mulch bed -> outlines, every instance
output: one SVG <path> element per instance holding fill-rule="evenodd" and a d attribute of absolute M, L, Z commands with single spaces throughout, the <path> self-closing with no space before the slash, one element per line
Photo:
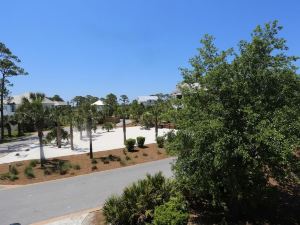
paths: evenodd
<path fill-rule="evenodd" d="M 8 179 L 0 180 L 0 185 L 20 185 L 29 184 L 64 178 L 86 174 L 99 171 L 103 171 L 137 164 L 147 162 L 163 159 L 169 157 L 164 149 L 158 148 L 156 144 L 149 144 L 142 148 L 136 148 L 133 152 L 129 152 L 123 148 L 98 152 L 94 152 L 94 159 L 92 163 L 88 153 L 60 157 L 48 159 L 44 169 L 41 168 L 39 164 L 32 168 L 35 177 L 30 179 L 25 175 L 24 171 L 30 164 L 31 160 L 9 163 L 0 165 L 0 175 L 9 172 L 9 165 L 14 166 L 18 172 L 17 178 L 14 182 Z M 61 170 L 62 167 L 67 167 L 67 169 Z M 46 172 L 49 175 L 45 175 L 45 170 Z"/>

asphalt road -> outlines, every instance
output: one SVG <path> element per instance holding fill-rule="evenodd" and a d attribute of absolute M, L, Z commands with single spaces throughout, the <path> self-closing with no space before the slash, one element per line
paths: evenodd
<path fill-rule="evenodd" d="M 133 182 L 143 177 L 148 173 L 153 174 L 161 170 L 166 177 L 172 176 L 171 168 L 170 164 L 174 159 L 165 159 L 157 161 L 106 171 L 94 173 L 87 175 L 52 181 L 15 188 L 0 190 L 0 225 L 8 225 L 12 223 L 21 223 L 21 225 L 25 225 L 68 214 L 88 209 L 102 206 L 106 198 L 112 195 L 121 193 L 124 187 Z"/>

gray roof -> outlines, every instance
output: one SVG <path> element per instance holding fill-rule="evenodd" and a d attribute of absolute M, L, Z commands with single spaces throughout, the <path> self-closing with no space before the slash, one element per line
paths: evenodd
<path fill-rule="evenodd" d="M 138 102 L 141 103 L 151 101 L 157 101 L 158 99 L 158 97 L 156 96 L 139 96 L 137 99 Z"/>

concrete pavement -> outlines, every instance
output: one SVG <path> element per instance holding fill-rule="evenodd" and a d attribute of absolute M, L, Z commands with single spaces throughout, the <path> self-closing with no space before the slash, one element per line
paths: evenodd
<path fill-rule="evenodd" d="M 8 225 L 11 223 L 21 223 L 21 225 L 27 225 L 36 222 L 92 208 L 101 207 L 107 198 L 113 194 L 117 194 L 121 193 L 124 187 L 135 181 L 144 177 L 148 173 L 153 174 L 161 170 L 166 177 L 172 176 L 171 167 L 170 163 L 174 160 L 169 158 L 162 160 L 140 164 L 132 166 L 80 176 L 64 179 L 19 187 L 11 189 L 4 189 L 0 190 L 0 225 Z"/>

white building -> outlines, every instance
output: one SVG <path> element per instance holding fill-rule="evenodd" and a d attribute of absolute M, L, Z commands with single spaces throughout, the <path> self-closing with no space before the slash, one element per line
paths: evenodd
<path fill-rule="evenodd" d="M 137 99 L 137 100 L 139 104 L 143 104 L 145 106 L 149 106 L 154 104 L 158 99 L 158 97 L 157 96 L 153 96 L 149 95 L 151 96 L 139 96 Z"/>
<path fill-rule="evenodd" d="M 105 106 L 105 103 L 101 100 L 99 100 L 95 102 L 91 105 L 95 105 L 98 111 L 103 111 Z"/>
<path fill-rule="evenodd" d="M 4 101 L 4 115 L 12 116 L 15 112 L 18 107 L 22 104 L 23 98 L 28 98 L 30 101 L 30 93 L 23 93 L 25 94 L 13 96 L 9 98 L 9 100 Z M 65 102 L 52 101 L 46 97 L 45 97 L 42 103 L 44 107 L 51 108 L 58 106 L 67 105 L 67 103 Z"/>

